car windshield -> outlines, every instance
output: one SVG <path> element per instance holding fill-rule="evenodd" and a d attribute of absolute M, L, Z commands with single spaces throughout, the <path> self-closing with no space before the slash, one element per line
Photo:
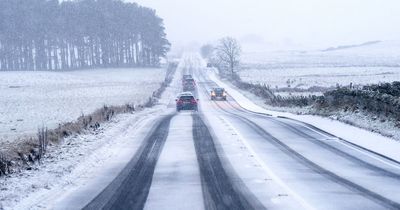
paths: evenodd
<path fill-rule="evenodd" d="M 216 88 L 213 90 L 217 93 L 220 93 L 224 92 L 224 89 L 222 88 Z"/>

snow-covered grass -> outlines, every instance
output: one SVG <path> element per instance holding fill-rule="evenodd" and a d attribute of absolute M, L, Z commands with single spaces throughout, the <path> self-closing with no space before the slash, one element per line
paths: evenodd
<path fill-rule="evenodd" d="M 59 123 L 73 121 L 83 114 L 89 114 L 104 105 L 111 105 L 138 104 L 145 102 L 160 85 L 164 79 L 166 70 L 159 68 L 144 68 L 140 69 L 102 69 L 75 71 L 57 72 L 40 71 L 4 72 L 0 72 L 0 144 L 5 145 L 24 135 L 31 135 L 36 133 L 38 128 L 44 126 L 51 128 L 56 127 Z"/>
<path fill-rule="evenodd" d="M 326 51 L 322 50 L 304 51 L 290 51 L 246 53 L 242 56 L 242 69 L 239 74 L 245 82 L 266 84 L 270 86 L 271 90 L 283 96 L 297 92 L 297 95 L 308 95 L 313 94 L 318 95 L 327 90 L 334 88 L 338 85 L 343 86 L 347 86 L 351 85 L 358 86 L 385 82 L 400 81 L 400 42 L 396 41 L 382 41 L 369 44 Z"/>
<path fill-rule="evenodd" d="M 160 107 L 145 110 L 134 114 L 123 114 L 104 124 L 99 130 L 85 134 L 71 137 L 65 139 L 62 145 L 51 145 L 41 164 L 34 164 L 31 170 L 24 170 L 17 174 L 12 174 L 5 177 L 0 177 L 0 209 L 35 209 L 52 209 L 52 207 L 47 205 L 54 202 L 67 192 L 77 186 L 85 185 L 98 176 L 106 171 L 110 174 L 119 172 L 116 168 L 123 167 L 135 152 L 138 147 L 145 132 L 143 132 L 143 125 L 153 120 L 155 115 L 162 110 Z M 74 209 L 73 205 L 78 205 L 71 203 L 70 208 Z M 112 166 L 112 170 L 107 169 Z"/>
<path fill-rule="evenodd" d="M 272 69 L 245 69 L 240 72 L 240 76 L 245 82 L 256 83 L 264 83 L 271 86 L 271 89 L 291 87 L 292 88 L 307 89 L 311 87 L 322 87 L 328 88 L 335 87 L 338 85 L 343 86 L 347 86 L 351 83 L 354 85 L 362 85 L 396 81 L 400 80 L 400 67 L 307 67 L 303 68 L 294 68 Z"/>
<path fill-rule="evenodd" d="M 246 82 L 255 83 L 262 83 L 270 86 L 271 90 L 277 95 L 285 96 L 312 95 L 322 95 L 324 91 L 334 89 L 337 85 L 344 86 L 348 86 L 351 84 L 355 87 L 386 82 L 400 81 L 400 41 L 382 41 L 344 47 L 332 48 L 328 50 L 300 51 L 263 52 L 253 53 L 245 53 L 242 58 L 243 66 L 243 70 L 239 73 L 241 78 Z M 400 140 L 400 132 L 397 123 L 393 119 L 378 117 L 373 114 L 362 112 L 345 112 L 341 110 L 334 111 L 320 110 L 315 110 L 310 107 L 306 107 L 302 108 L 298 107 L 273 107 L 265 104 L 263 100 L 246 91 L 238 90 L 243 94 L 250 98 L 259 105 L 269 110 L 280 111 L 301 114 L 317 114 L 371 131 L 372 131 Z"/>
<path fill-rule="evenodd" d="M 382 41 L 376 43 L 357 47 L 353 47 L 342 49 L 327 51 L 323 49 L 307 51 L 276 51 L 254 52 L 245 52 L 242 56 L 242 62 L 253 66 L 273 68 L 305 67 L 350 66 L 400 66 L 400 41 Z"/>

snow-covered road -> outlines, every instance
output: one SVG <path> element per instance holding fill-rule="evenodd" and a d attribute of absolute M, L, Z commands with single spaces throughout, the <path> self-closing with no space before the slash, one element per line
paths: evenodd
<path fill-rule="evenodd" d="M 183 111 L 178 113 L 174 111 L 173 97 L 163 114 L 147 125 L 148 132 L 139 142 L 125 167 L 120 167 L 120 173 L 114 172 L 116 179 L 111 179 L 96 190 L 89 191 L 81 189 L 86 187 L 97 188 L 93 185 L 83 186 L 50 208 L 63 209 L 81 209 L 259 209 L 400 209 L 400 165 L 394 161 L 346 143 L 336 137 L 298 121 L 254 112 L 245 109 L 230 95 L 227 101 L 210 101 L 208 95 L 211 88 L 217 85 L 204 70 L 199 57 L 191 55 L 183 58 L 180 67 L 182 71 L 194 72 L 197 82 L 196 96 L 200 99 L 199 112 Z M 176 93 L 169 93 L 170 97 Z"/>
<path fill-rule="evenodd" d="M 157 166 L 154 172 L 152 183 L 145 207 L 145 209 L 162 209 L 169 206 L 169 207 L 178 206 L 182 209 L 190 209 L 194 210 L 199 209 L 204 209 L 201 187 L 200 172 L 198 167 L 191 129 L 193 125 L 192 118 L 190 113 L 183 113 L 173 118 L 171 122 L 171 126 L 167 140 L 163 150 L 158 161 Z"/>
<path fill-rule="evenodd" d="M 284 118 L 278 118 L 252 112 L 245 110 L 231 98 L 227 102 L 223 101 L 214 102 L 210 104 L 202 104 L 207 107 L 202 110 L 207 117 L 207 112 L 212 112 L 212 115 L 217 115 L 226 122 L 230 124 L 246 143 L 246 148 L 252 151 L 260 163 L 259 167 L 266 167 L 273 175 L 272 181 L 276 181 L 291 196 L 306 208 L 325 209 L 362 209 L 399 208 L 400 189 L 396 189 L 400 181 L 400 169 L 399 165 L 389 160 L 365 151 L 360 152 L 359 148 L 349 145 L 345 145 L 335 137 L 319 131 L 308 128 L 306 124 Z M 216 84 L 203 78 L 205 90 Z"/>
<path fill-rule="evenodd" d="M 169 130 L 176 132 L 168 137 L 162 154 L 156 166 L 146 204 L 146 209 L 186 209 L 190 208 L 195 209 L 253 209 L 268 208 L 291 209 L 360 209 L 400 208 L 400 192 L 397 188 L 400 183 L 400 166 L 396 163 L 372 153 L 368 154 L 350 145 L 345 145 L 335 137 L 323 132 L 308 127 L 300 122 L 256 113 L 245 110 L 232 97 L 225 101 L 210 101 L 208 97 L 209 90 L 216 85 L 204 72 L 201 68 L 197 68 L 200 61 L 192 61 L 189 69 L 196 73 L 198 84 L 197 96 L 201 99 L 200 113 L 193 113 L 191 119 L 188 113 L 180 113 L 173 117 L 173 122 Z M 176 133 L 177 128 L 182 133 L 179 137 Z M 202 196 L 198 193 L 202 190 Z"/>

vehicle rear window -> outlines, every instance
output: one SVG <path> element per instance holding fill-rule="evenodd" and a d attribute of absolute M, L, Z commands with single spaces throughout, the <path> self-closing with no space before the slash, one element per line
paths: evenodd
<path fill-rule="evenodd" d="M 189 99 L 189 101 L 195 98 L 192 96 L 181 96 L 180 99 L 186 101 L 188 101 Z"/>
<path fill-rule="evenodd" d="M 221 93 L 225 90 L 221 88 L 217 88 L 213 90 L 217 93 Z"/>

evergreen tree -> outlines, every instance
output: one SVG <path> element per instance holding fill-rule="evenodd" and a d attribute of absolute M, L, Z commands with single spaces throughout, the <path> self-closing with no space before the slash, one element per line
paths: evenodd
<path fill-rule="evenodd" d="M 159 59 L 166 56 L 170 46 L 166 36 L 163 21 L 152 9 L 140 6 L 135 3 L 125 3 L 120 0 L 83 0 L 58 2 L 58 0 L 0 0 L 0 70 L 52 70 L 105 67 L 159 66 Z"/>

